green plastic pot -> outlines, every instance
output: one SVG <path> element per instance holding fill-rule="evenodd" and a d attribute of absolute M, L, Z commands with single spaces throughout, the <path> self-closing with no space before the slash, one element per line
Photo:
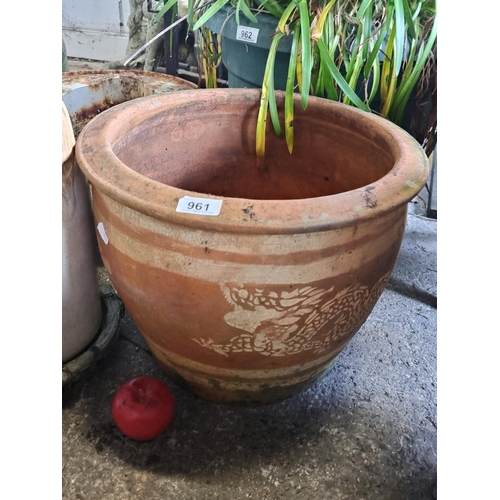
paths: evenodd
<path fill-rule="evenodd" d="M 250 21 L 240 12 L 240 28 L 237 22 L 234 7 L 224 6 L 205 24 L 211 31 L 221 35 L 222 41 L 222 61 L 228 72 L 228 86 L 232 88 L 261 88 L 270 46 L 272 41 L 272 36 L 276 33 L 278 19 L 265 12 L 256 13 L 257 24 Z M 279 46 L 275 64 L 275 90 L 285 90 L 292 39 L 289 35 L 283 38 Z M 256 42 L 238 39 L 242 31 L 246 31 L 252 38 L 256 36 Z"/>

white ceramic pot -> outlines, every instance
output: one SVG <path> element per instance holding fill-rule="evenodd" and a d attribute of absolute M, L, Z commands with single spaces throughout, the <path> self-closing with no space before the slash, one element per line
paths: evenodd
<path fill-rule="evenodd" d="M 97 277 L 97 265 L 95 253 L 95 236 L 93 225 L 88 184 L 74 159 L 74 150 L 75 140 L 69 114 L 63 102 L 62 104 L 62 267 L 62 362 L 65 363 L 80 353 L 90 342 L 97 333 L 100 326 L 102 312 Z"/>

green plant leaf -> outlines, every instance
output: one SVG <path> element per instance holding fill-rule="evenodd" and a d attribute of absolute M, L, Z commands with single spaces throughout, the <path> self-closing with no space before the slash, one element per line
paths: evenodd
<path fill-rule="evenodd" d="M 286 31 L 285 27 L 289 18 L 290 18 L 292 13 L 296 8 L 295 4 L 292 2 L 290 2 L 287 7 L 283 12 L 278 22 L 278 28 L 281 33 L 286 33 Z"/>
<path fill-rule="evenodd" d="M 382 66 L 381 81 L 381 112 L 382 116 L 387 117 L 395 95 L 395 91 L 397 80 L 396 68 L 394 62 L 393 53 L 395 49 L 395 41 L 397 29 L 395 24 L 393 24 L 389 37 L 386 49 L 386 57 L 383 62 Z"/>
<path fill-rule="evenodd" d="M 416 39 L 417 38 L 417 34 L 415 29 L 413 17 L 408 0 L 403 0 L 403 4 L 404 14 L 405 21 L 408 28 L 409 35 L 410 35 L 412 39 Z"/>
<path fill-rule="evenodd" d="M 277 0 L 262 0 L 259 5 L 259 8 L 264 7 L 270 14 L 279 19 L 282 15 L 284 10 L 282 6 L 279 4 Z"/>
<path fill-rule="evenodd" d="M 402 124 L 402 117 L 411 93 L 417 82 L 420 76 L 431 51 L 437 38 L 437 13 L 434 19 L 432 28 L 425 44 L 421 44 L 417 58 L 411 73 L 406 81 L 401 85 L 395 98 L 393 106 L 397 110 L 393 118 L 394 122 L 398 124 Z"/>
<path fill-rule="evenodd" d="M 325 67 L 325 63 L 320 56 L 320 61 L 322 73 L 322 81 L 325 91 L 326 89 L 327 98 L 331 100 L 338 101 L 338 94 L 333 83 L 333 78 L 330 72 Z"/>
<path fill-rule="evenodd" d="M 321 39 L 317 41 L 317 45 L 320 51 L 321 55 L 326 67 L 334 79 L 342 90 L 355 105 L 359 108 L 365 111 L 369 112 L 370 108 L 363 102 L 349 86 L 347 82 L 343 77 L 330 56 L 327 48 L 323 40 Z"/>
<path fill-rule="evenodd" d="M 302 87 L 301 91 L 302 99 L 302 106 L 305 110 L 307 106 L 311 80 L 312 66 L 311 55 L 310 22 L 307 0 L 298 0 L 298 3 L 300 15 L 301 41 L 301 50 L 302 58 L 301 56 L 302 70 Z"/>
<path fill-rule="evenodd" d="M 209 9 L 204 12 L 197 21 L 193 27 L 193 31 L 199 29 L 209 19 L 223 7 L 231 0 L 218 0 L 213 4 L 211 5 Z"/>
<path fill-rule="evenodd" d="M 365 68 L 365 78 L 369 78 L 367 73 L 376 61 L 377 64 L 379 64 L 379 54 L 380 48 L 384 40 L 388 30 L 389 23 L 385 22 L 382 26 L 377 36 L 377 38 L 374 44 L 370 54 L 367 59 L 367 62 Z"/>
<path fill-rule="evenodd" d="M 269 66 L 268 83 L 268 90 L 269 108 L 271 119 L 275 133 L 278 137 L 282 138 L 282 132 L 277 109 L 276 98 L 274 88 L 274 72 L 276 55 L 279 42 L 284 35 L 282 34 L 278 34 L 273 38 L 268 57 Z"/>
<path fill-rule="evenodd" d="M 370 7 L 373 7 L 374 0 L 363 0 L 360 5 L 357 12 L 357 16 L 355 16 L 359 19 L 362 18 L 365 14 L 366 10 Z"/>
<path fill-rule="evenodd" d="M 323 31 L 325 22 L 328 14 L 330 10 L 333 6 L 336 0 L 330 0 L 330 2 L 324 7 L 318 20 L 315 26 L 312 30 L 310 35 L 313 40 L 317 40 L 317 39 L 321 38 Z"/>
<path fill-rule="evenodd" d="M 398 76 L 401 68 L 403 59 L 404 51 L 405 39 L 406 41 L 405 16 L 403 2 L 405 0 L 394 0 L 395 6 L 395 45 L 394 49 L 395 53 L 395 65 L 394 67 L 395 75 Z"/>
<path fill-rule="evenodd" d="M 287 79 L 285 93 L 285 101 L 284 120 L 285 136 L 288 150 L 291 155 L 293 150 L 294 130 L 294 97 L 295 81 L 297 62 L 297 54 L 299 42 L 300 31 L 296 28 L 293 33 L 292 44 L 290 55 Z"/>
<path fill-rule="evenodd" d="M 400 88 L 407 81 L 411 74 L 412 70 L 414 66 L 416 52 L 417 46 L 417 39 L 412 39 L 410 46 L 409 56 L 402 75 L 401 80 L 399 84 Z"/>
<path fill-rule="evenodd" d="M 372 67 L 373 70 L 372 74 L 372 78 L 373 77 L 371 90 L 370 94 L 368 98 L 368 104 L 371 104 L 377 93 L 378 87 L 379 89 L 380 79 L 380 64 L 378 59 L 377 59 L 373 62 Z"/>
<path fill-rule="evenodd" d="M 157 22 L 164 16 L 166 12 L 172 8 L 172 6 L 176 5 L 178 0 L 168 0 L 166 4 L 164 4 L 162 8 L 160 10 L 155 16 L 154 20 Z"/>
<path fill-rule="evenodd" d="M 412 16 L 412 20 L 415 21 L 417 18 L 419 14 L 424 0 L 420 0 L 418 3 L 416 8 L 415 11 Z"/>
<path fill-rule="evenodd" d="M 280 138 L 282 137 L 282 131 L 279 119 L 276 101 L 274 86 L 274 65 L 269 77 L 268 90 L 269 106 L 269 110 L 274 130 L 277 136 Z"/>
<path fill-rule="evenodd" d="M 195 6 L 194 4 L 195 0 L 188 0 L 188 23 L 189 27 L 192 27 L 194 23 L 194 16 Z"/>
<path fill-rule="evenodd" d="M 381 105 L 383 108 L 385 101 L 388 99 L 391 74 L 391 69 L 393 66 L 393 55 L 395 32 L 395 25 L 393 24 L 390 32 L 385 51 L 385 56 L 382 63 L 381 75 L 380 90 Z"/>
<path fill-rule="evenodd" d="M 365 62 L 368 55 L 369 46 L 369 42 L 372 32 L 373 10 L 373 6 L 370 4 L 364 15 L 362 19 L 363 27 L 363 38 L 362 45 L 363 49 L 362 50 L 363 52 L 362 57 Z"/>
<path fill-rule="evenodd" d="M 273 76 L 274 70 L 274 65 L 278 44 L 280 40 L 284 35 L 280 33 L 273 37 L 269 51 L 262 86 L 260 104 L 257 121 L 256 134 L 256 154 L 259 159 L 265 157 L 265 139 L 266 131 L 267 113 L 270 102 L 270 92 L 272 93 L 271 104 L 274 99 L 274 108 L 270 108 L 271 117 L 276 133 L 279 128 L 279 135 L 281 135 L 281 128 L 279 125 L 279 119 L 277 114 L 274 91 L 274 80 Z"/>
<path fill-rule="evenodd" d="M 356 91 L 357 84 L 361 70 L 363 66 L 364 57 L 362 48 L 364 44 L 363 35 L 364 37 L 364 30 L 358 30 L 355 44 L 353 54 L 351 58 L 348 71 L 346 77 L 346 82 L 348 79 L 348 84 L 350 88 Z M 343 100 L 344 104 L 349 104 L 350 101 L 347 95 L 344 95 Z"/>
<path fill-rule="evenodd" d="M 296 73 L 299 92 L 302 93 L 302 65 L 301 56 L 299 53 L 301 49 L 302 43 L 300 34 L 300 30 L 296 29 L 299 33 L 298 49 L 297 53 L 296 62 Z"/>
<path fill-rule="evenodd" d="M 315 78 L 313 82 L 312 83 L 312 95 L 319 97 L 325 97 L 325 88 L 323 80 L 323 70 L 321 64 L 321 58 L 319 58 L 320 63 L 319 64 L 319 68 L 315 73 Z"/>
<path fill-rule="evenodd" d="M 258 23 L 257 19 L 253 14 L 251 10 L 248 7 L 246 0 L 238 0 L 238 3 L 236 7 L 236 22 L 240 25 L 239 12 L 237 11 L 241 10 L 247 19 L 253 23 Z"/>

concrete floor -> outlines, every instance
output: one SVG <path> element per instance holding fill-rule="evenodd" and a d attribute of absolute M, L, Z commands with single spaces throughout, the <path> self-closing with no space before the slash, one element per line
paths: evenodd
<path fill-rule="evenodd" d="M 199 398 L 170 381 L 157 366 L 132 319 L 126 313 L 120 324 L 117 337 L 104 357 L 71 386 L 63 389 L 62 428 L 62 498 L 69 500 L 160 500 L 247 499 L 354 500 L 363 498 L 381 500 L 435 500 L 437 479 L 436 356 L 437 275 L 436 251 L 437 220 L 425 218 L 426 189 L 410 205 L 404 242 L 388 286 L 364 326 L 339 356 L 330 373 L 312 388 L 278 404 L 252 408 L 216 404 Z M 115 390 L 126 380 L 139 375 L 155 376 L 170 386 L 176 401 L 174 421 L 164 434 L 149 442 L 135 442 L 123 436 L 114 425 L 110 409 Z M 70 70 L 105 69 L 102 63 L 70 60 Z"/>

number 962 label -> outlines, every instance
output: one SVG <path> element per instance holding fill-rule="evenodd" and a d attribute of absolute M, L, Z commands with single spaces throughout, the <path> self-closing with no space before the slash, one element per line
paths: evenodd
<path fill-rule="evenodd" d="M 248 43 L 257 43 L 258 36 L 259 30 L 258 28 L 254 28 L 237 25 L 236 40 L 242 41 Z"/>
<path fill-rule="evenodd" d="M 176 210 L 177 212 L 186 213 L 209 216 L 218 216 L 220 213 L 223 200 L 200 198 L 185 196 L 179 200 Z"/>

